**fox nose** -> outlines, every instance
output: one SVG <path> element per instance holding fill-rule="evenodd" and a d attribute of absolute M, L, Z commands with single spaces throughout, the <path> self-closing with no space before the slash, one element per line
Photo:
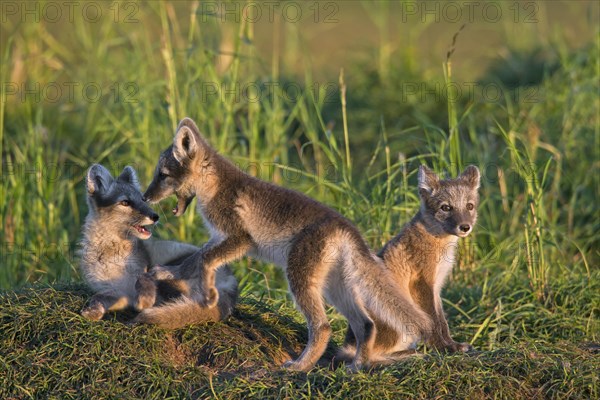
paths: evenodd
<path fill-rule="evenodd" d="M 157 214 L 153 214 L 151 217 L 151 218 L 153 222 L 157 222 L 159 219 L 159 215 Z"/>
<path fill-rule="evenodd" d="M 469 232 L 471 228 L 469 224 L 461 224 L 459 227 L 460 231 L 465 232 L 463 233 Z"/>

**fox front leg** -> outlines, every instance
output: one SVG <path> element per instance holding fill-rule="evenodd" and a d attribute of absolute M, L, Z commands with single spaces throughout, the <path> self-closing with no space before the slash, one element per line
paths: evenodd
<path fill-rule="evenodd" d="M 447 323 L 441 307 L 441 298 L 438 302 L 439 295 L 436 295 L 431 284 L 421 277 L 410 282 L 410 290 L 413 297 L 421 309 L 427 313 L 433 323 L 433 329 L 429 332 L 422 332 L 425 340 L 428 344 L 439 350 L 448 350 L 452 351 L 452 340 L 449 335 L 449 331 Z"/>
<path fill-rule="evenodd" d="M 129 300 L 127 296 L 119 295 L 116 293 L 101 292 L 94 295 L 86 306 L 81 310 L 81 315 L 87 319 L 96 321 L 102 319 L 107 311 L 113 311 L 125 309 L 129 304 Z"/>
<path fill-rule="evenodd" d="M 441 298 L 439 294 L 434 294 L 435 311 L 434 322 L 440 331 L 444 341 L 444 349 L 450 352 L 468 352 L 474 349 L 469 343 L 463 343 L 454 341 L 450 335 L 448 324 L 443 310 Z"/>
<path fill-rule="evenodd" d="M 251 248 L 253 243 L 251 239 L 248 235 L 238 235 L 236 236 L 230 236 L 218 243 L 210 246 L 205 246 L 197 253 L 200 257 L 191 257 L 185 260 L 184 264 L 187 264 L 190 259 L 195 258 L 195 267 L 200 279 L 200 291 L 198 300 L 203 306 L 212 307 L 217 304 L 219 295 L 215 285 L 215 278 L 218 268 L 245 255 Z M 182 265 L 182 269 L 187 268 Z"/>
<path fill-rule="evenodd" d="M 252 248 L 253 243 L 249 235 L 243 234 L 233 236 L 229 236 L 217 244 L 210 246 L 203 247 L 201 251 L 201 260 L 206 269 L 214 270 L 223 265 L 241 258 Z"/>
<path fill-rule="evenodd" d="M 433 323 L 433 330 L 425 335 L 426 342 L 430 345 L 441 351 L 456 352 L 467 352 L 473 348 L 467 343 L 459 343 L 454 341 L 450 336 L 448 324 L 443 311 L 441 298 L 438 292 L 435 291 L 430 283 L 423 279 L 416 279 L 410 283 L 411 292 L 417 303 L 430 317 Z"/>
<path fill-rule="evenodd" d="M 200 282 L 195 291 L 193 298 L 204 307 L 211 308 L 217 305 L 219 298 L 219 294 L 216 285 L 216 271 L 208 268 L 201 261 L 197 267 L 197 273 L 198 275 L 196 279 Z"/>

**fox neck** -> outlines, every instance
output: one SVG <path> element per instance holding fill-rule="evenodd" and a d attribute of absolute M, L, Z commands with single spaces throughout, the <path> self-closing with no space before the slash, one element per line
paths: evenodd
<path fill-rule="evenodd" d="M 210 202 L 223 188 L 234 186 L 238 186 L 236 181 L 247 174 L 216 152 L 211 154 L 209 159 L 199 162 L 193 167 L 194 173 L 192 174 L 191 189 L 197 199 L 199 205 L 204 206 Z"/>
<path fill-rule="evenodd" d="M 433 284 L 434 291 L 439 293 L 442 287 L 454 265 L 455 261 L 458 240 L 457 236 L 446 233 L 434 223 L 432 228 L 431 220 L 429 222 L 420 210 L 411 223 L 418 232 L 421 241 L 421 250 L 428 252 L 430 256 L 429 260 L 431 260 L 436 264 L 434 276 L 431 277 Z"/>
<path fill-rule="evenodd" d="M 422 235 L 428 237 L 428 240 L 435 240 L 441 242 L 457 241 L 458 237 L 454 235 L 450 234 L 443 230 L 442 226 L 434 221 L 431 221 L 430 217 L 426 216 L 426 215 L 421 208 L 409 223 L 414 226 L 418 229 L 422 231 Z"/>
<path fill-rule="evenodd" d="M 420 210 L 403 228 L 400 233 L 385 246 L 381 255 L 396 248 L 410 248 L 425 252 L 435 258 L 439 258 L 440 254 L 449 246 L 455 245 L 459 238 L 456 236 L 445 232 L 429 223 Z"/>
<path fill-rule="evenodd" d="M 406 224 L 399 234 L 386 244 L 379 254 L 388 268 L 404 277 L 408 270 L 424 278 L 431 284 L 436 292 L 440 290 L 446 278 L 454 265 L 458 236 L 442 233 L 437 229 L 432 229 L 419 211 L 410 222 Z"/>
<path fill-rule="evenodd" d="M 457 236 L 443 232 L 434 225 L 434 230 L 423 215 L 419 212 L 412 222 L 413 226 L 418 230 L 421 241 L 421 250 L 429 253 L 429 260 L 433 261 L 436 267 L 431 270 L 430 280 L 433 285 L 433 289 L 435 293 L 439 294 L 451 271 L 455 263 L 458 238 Z"/>

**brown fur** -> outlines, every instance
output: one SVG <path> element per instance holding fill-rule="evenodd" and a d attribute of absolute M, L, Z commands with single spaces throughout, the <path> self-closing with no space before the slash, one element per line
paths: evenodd
<path fill-rule="evenodd" d="M 351 368 L 358 368 L 370 362 L 370 351 L 374 330 L 373 323 L 364 306 L 369 305 L 375 315 L 396 327 L 402 326 L 403 314 L 410 314 L 416 330 L 423 331 L 430 329 L 426 316 L 411 304 L 390 281 L 380 259 L 373 255 L 355 226 L 332 209 L 300 193 L 262 181 L 246 174 L 220 155 L 206 143 L 193 121 L 186 118 L 179 125 L 172 145 L 162 153 L 157 165 L 154 177 L 145 194 L 149 201 L 158 201 L 175 193 L 179 202 L 173 214 L 182 215 L 194 196 L 198 199 L 198 210 L 211 234 L 211 239 L 195 257 L 185 262 L 175 277 L 187 279 L 197 275 L 205 284 L 205 291 L 198 300 L 211 305 L 219 295 L 212 286 L 214 280 L 213 271 L 223 264 L 247 255 L 277 264 L 284 268 L 291 292 L 308 323 L 309 338 L 307 347 L 297 360 L 286 363 L 287 368 L 306 371 L 311 368 L 323 353 L 331 334 L 331 329 L 325 313 L 324 297 L 348 318 L 359 345 Z"/>
<path fill-rule="evenodd" d="M 433 331 L 429 336 L 413 335 L 403 336 L 385 322 L 374 318 L 377 330 L 374 348 L 374 354 L 382 360 L 387 360 L 407 356 L 404 352 L 413 349 L 419 339 L 424 339 L 437 349 L 451 351 L 467 351 L 472 348 L 468 343 L 456 343 L 451 337 L 443 309 L 440 295 L 441 289 L 452 267 L 458 239 L 457 235 L 463 237 L 469 234 L 476 222 L 478 201 L 479 173 L 476 167 L 470 166 L 457 179 L 441 180 L 425 167 L 421 167 L 419 175 L 419 191 L 421 199 L 421 208 L 414 218 L 405 226 L 399 234 L 386 244 L 379 254 L 394 280 L 402 289 L 432 321 Z M 350 327 L 340 357 L 346 359 L 354 350 L 354 336 Z M 451 207 L 449 211 L 444 211 L 445 206 Z M 468 224 L 469 228 L 466 232 L 461 230 L 461 225 L 465 231 Z"/>

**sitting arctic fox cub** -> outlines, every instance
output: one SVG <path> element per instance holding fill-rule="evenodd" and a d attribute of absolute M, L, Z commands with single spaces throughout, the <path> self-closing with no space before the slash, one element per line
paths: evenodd
<path fill-rule="evenodd" d="M 442 180 L 424 165 L 419 168 L 418 184 L 421 207 L 413 219 L 405 225 L 401 232 L 384 246 L 378 255 L 384 262 L 385 267 L 392 275 L 395 283 L 412 302 L 430 318 L 433 328 L 432 332 L 423 332 L 418 329 L 418 325 L 409 319 L 405 321 L 405 329 L 398 331 L 376 317 L 375 313 L 370 313 L 376 324 L 376 334 L 373 352 L 375 357 L 382 363 L 388 363 L 415 353 L 417 341 L 422 340 L 438 349 L 452 352 L 467 351 L 473 348 L 467 343 L 456 343 L 450 335 L 448 325 L 444 314 L 440 292 L 453 266 L 458 239 L 468 236 L 472 231 L 477 219 L 477 207 L 479 200 L 478 190 L 480 183 L 480 172 L 476 166 L 468 166 L 458 178 Z M 347 332 L 345 343 L 337 358 L 346 361 L 351 360 L 356 352 L 354 334 L 350 327 Z"/>

